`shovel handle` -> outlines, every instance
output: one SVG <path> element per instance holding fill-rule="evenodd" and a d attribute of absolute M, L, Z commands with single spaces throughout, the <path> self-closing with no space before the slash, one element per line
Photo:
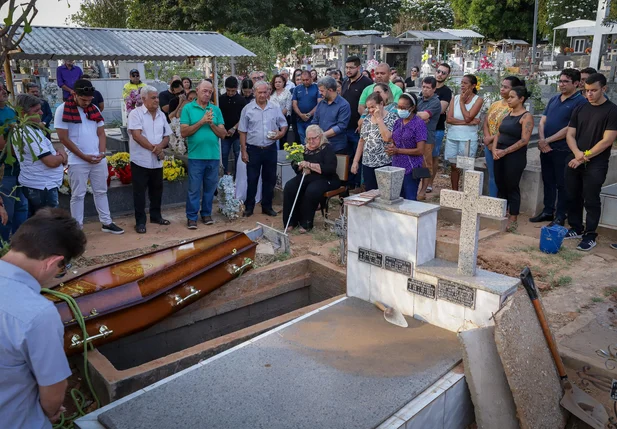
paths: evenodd
<path fill-rule="evenodd" d="M 376 307 L 385 312 L 387 309 L 383 304 L 377 301 L 374 302 L 376 303 L 374 303 Z"/>
<path fill-rule="evenodd" d="M 545 338 L 554 361 L 559 375 L 562 380 L 567 378 L 567 374 L 553 337 L 542 307 L 538 297 L 537 289 L 530 270 L 527 266 L 520 274 L 520 278 L 529 295 Z"/>

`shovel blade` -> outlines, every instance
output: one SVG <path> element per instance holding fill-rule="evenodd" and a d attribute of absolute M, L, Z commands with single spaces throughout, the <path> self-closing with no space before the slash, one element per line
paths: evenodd
<path fill-rule="evenodd" d="M 585 423 L 595 429 L 604 429 L 608 421 L 608 415 L 603 405 L 582 390 L 568 382 L 564 385 L 565 393 L 560 403 L 563 407 Z"/>
<path fill-rule="evenodd" d="M 405 318 L 400 311 L 394 308 L 390 307 L 384 311 L 384 317 L 386 321 L 395 325 L 406 328 L 409 326 Z"/>

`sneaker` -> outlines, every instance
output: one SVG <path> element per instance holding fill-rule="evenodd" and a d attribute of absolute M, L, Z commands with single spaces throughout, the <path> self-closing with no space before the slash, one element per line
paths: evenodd
<path fill-rule="evenodd" d="M 617 243 L 612 243 L 614 244 L 610 244 L 610 247 L 613 249 L 617 250 Z"/>
<path fill-rule="evenodd" d="M 210 225 L 214 224 L 214 222 L 211 216 L 202 216 L 201 221 L 206 225 Z"/>
<path fill-rule="evenodd" d="M 124 230 L 116 225 L 116 224 L 112 222 L 108 225 L 102 225 L 101 231 L 104 232 L 118 235 L 124 233 Z"/>
<path fill-rule="evenodd" d="M 582 239 L 576 249 L 578 250 L 585 251 L 589 251 L 594 248 L 597 244 L 597 243 L 594 239 L 588 238 L 586 239 Z"/>
<path fill-rule="evenodd" d="M 570 228 L 566 234 L 564 238 L 565 239 L 578 239 L 582 238 L 582 233 L 578 233 L 575 229 L 571 228 Z"/>
<path fill-rule="evenodd" d="M 193 220 L 191 220 L 187 219 L 187 228 L 192 230 L 197 229 L 197 221 Z"/>

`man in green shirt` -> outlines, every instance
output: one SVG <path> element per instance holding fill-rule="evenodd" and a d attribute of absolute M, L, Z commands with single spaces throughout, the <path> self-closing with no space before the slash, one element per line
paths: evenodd
<path fill-rule="evenodd" d="M 387 84 L 392 92 L 393 96 L 393 102 L 397 103 L 401 94 L 403 93 L 401 89 L 390 81 L 390 66 L 386 63 L 380 63 L 375 70 L 375 77 L 374 82 Z M 375 84 L 373 84 L 366 87 L 363 91 L 360 98 L 359 103 L 358 110 L 361 116 L 363 115 L 366 108 L 366 100 L 369 95 L 373 93 L 373 91 Z"/>
<path fill-rule="evenodd" d="M 201 203 L 201 221 L 208 226 L 214 223 L 211 216 L 213 198 L 217 186 L 220 158 L 219 138 L 225 138 L 227 133 L 224 126 L 224 121 L 220 109 L 210 102 L 213 92 L 213 84 L 204 80 L 197 87 L 197 98 L 192 102 L 184 106 L 180 120 L 182 137 L 186 139 L 188 151 L 188 169 L 189 187 L 186 206 L 187 222 L 188 229 L 197 229 L 197 214 Z"/>

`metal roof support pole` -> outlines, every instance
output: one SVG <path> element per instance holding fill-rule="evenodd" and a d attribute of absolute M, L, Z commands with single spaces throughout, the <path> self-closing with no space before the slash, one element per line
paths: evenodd
<path fill-rule="evenodd" d="M 218 83 L 218 75 L 217 58 L 213 56 L 212 60 L 213 66 L 213 82 L 215 90 L 215 103 L 218 107 L 219 101 L 219 95 L 220 93 Z"/>
<path fill-rule="evenodd" d="M 556 32 L 558 30 L 554 29 L 554 34 L 552 46 L 551 55 L 551 70 L 553 70 L 554 69 L 553 64 L 554 54 L 555 50 L 555 46 Z"/>
<path fill-rule="evenodd" d="M 235 68 L 235 57 L 230 57 L 230 63 L 231 71 L 231 75 L 234 76 L 236 75 Z"/>
<path fill-rule="evenodd" d="M 532 45 L 532 50 L 530 70 L 530 75 L 533 75 L 534 71 L 535 59 L 537 48 L 537 32 L 538 14 L 539 0 L 535 0 L 534 13 L 533 30 Z"/>
<path fill-rule="evenodd" d="M 11 102 L 15 103 L 15 91 L 13 85 L 13 80 L 12 71 L 10 65 L 10 57 L 11 56 L 7 55 L 6 56 L 4 64 L 4 70 L 6 78 L 6 85 L 7 89 L 11 92 L 10 96 Z"/>

